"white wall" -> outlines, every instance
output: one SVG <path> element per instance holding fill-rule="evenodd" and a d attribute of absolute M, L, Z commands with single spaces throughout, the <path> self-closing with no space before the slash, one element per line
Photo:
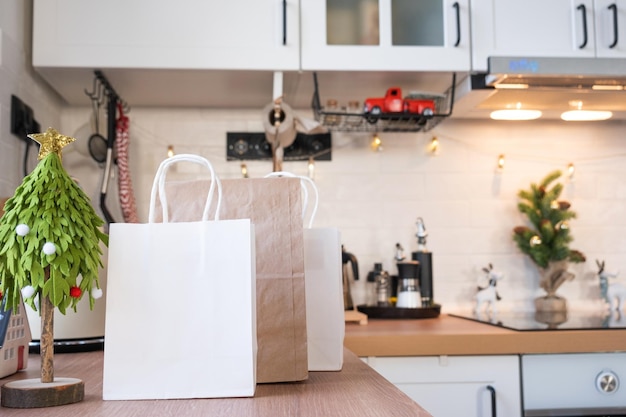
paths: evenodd
<path fill-rule="evenodd" d="M 357 256 L 363 278 L 376 262 L 383 262 L 385 268 L 395 273 L 393 262 L 395 242 L 402 243 L 407 255 L 416 248 L 416 217 L 423 217 L 429 233 L 428 244 L 434 255 L 435 298 L 447 312 L 470 308 L 477 283 L 482 277 L 480 270 L 490 262 L 506 276 L 498 287 L 502 298 L 500 309 L 531 309 L 533 297 L 540 295 L 537 268 L 512 244 L 512 227 L 525 223 L 517 208 L 517 191 L 539 181 L 553 169 L 566 169 L 570 161 L 577 167 L 572 181 L 567 180 L 563 198 L 569 200 L 579 217 L 571 223 L 574 240 L 572 247 L 584 252 L 589 260 L 585 264 L 572 266 L 576 279 L 563 285 L 559 292 L 570 300 L 572 306 L 597 308 L 599 301 L 595 259 L 605 259 L 609 270 L 626 270 L 626 184 L 623 180 L 626 173 L 626 141 L 621 136 L 626 124 L 622 122 L 571 124 L 556 122 L 502 122 L 447 120 L 430 133 L 383 133 L 384 152 L 374 152 L 369 148 L 370 134 L 333 134 L 332 162 L 317 162 L 315 180 L 320 190 L 321 204 L 315 226 L 335 226 L 340 229 L 346 249 Z M 165 156 L 168 145 L 173 145 L 177 153 L 197 153 L 209 158 L 223 178 L 240 177 L 239 162 L 226 162 L 226 131 L 262 131 L 260 109 L 233 111 L 193 109 L 158 109 L 138 108 L 131 111 L 131 163 L 141 217 L 146 220 L 149 189 L 156 167 Z M 71 135 L 83 136 L 90 116 L 89 109 L 75 108 L 63 112 L 63 130 Z M 251 177 L 261 177 L 272 169 L 270 161 L 246 162 Z M 171 178 L 190 178 L 200 175 L 195 168 L 181 167 Z M 286 170 L 306 175 L 306 162 L 285 163 Z M 429 153 L 428 147 L 433 136 L 439 137 L 440 149 L 436 156 Z M 503 173 L 494 172 L 499 154 L 507 156 Z M 362 299 L 361 288 L 357 284 L 355 298 Z M 299 110 L 300 115 L 309 116 L 309 110 Z M 66 156 L 65 165 L 74 163 Z"/>
<path fill-rule="evenodd" d="M 62 102 L 58 95 L 33 71 L 31 63 L 32 0 L 1 0 L 0 5 L 0 190 L 0 196 L 11 196 L 23 177 L 23 157 L 26 146 L 24 142 L 10 132 L 10 125 L 11 95 L 15 95 L 32 108 L 36 119 L 44 129 L 50 126 L 59 126 L 62 107 Z M 28 168 L 32 169 L 36 164 L 37 147 L 31 147 Z"/>

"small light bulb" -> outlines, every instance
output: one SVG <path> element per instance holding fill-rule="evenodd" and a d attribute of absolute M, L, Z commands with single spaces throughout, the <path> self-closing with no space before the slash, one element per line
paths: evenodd
<path fill-rule="evenodd" d="M 575 171 L 575 167 L 573 163 L 569 163 L 567 169 L 568 174 L 567 174 L 569 179 L 573 179 Z"/>
<path fill-rule="evenodd" d="M 308 168 L 308 176 L 310 179 L 314 179 L 315 175 L 315 162 L 313 157 L 310 157 L 308 161 L 307 170 Z"/>
<path fill-rule="evenodd" d="M 377 132 L 373 137 L 370 145 L 373 151 L 382 151 L 382 141 L 378 135 Z"/>
<path fill-rule="evenodd" d="M 538 245 L 540 245 L 542 242 L 541 238 L 539 236 L 535 235 L 536 236 L 531 237 L 530 242 L 529 241 L 531 247 Z"/>
<path fill-rule="evenodd" d="M 498 157 L 496 172 L 502 172 L 504 167 L 505 161 L 505 156 L 504 154 L 500 154 Z"/>
<path fill-rule="evenodd" d="M 174 150 L 174 149 L 173 145 L 169 145 L 167 149 L 167 157 L 170 158 L 174 156 L 175 155 Z"/>
<path fill-rule="evenodd" d="M 247 165 L 243 163 L 241 165 L 241 173 L 244 179 L 249 177 L 248 172 Z"/>
<path fill-rule="evenodd" d="M 433 154 L 437 154 L 439 150 L 439 142 L 437 137 L 433 137 L 431 140 L 430 147 L 430 152 Z"/>

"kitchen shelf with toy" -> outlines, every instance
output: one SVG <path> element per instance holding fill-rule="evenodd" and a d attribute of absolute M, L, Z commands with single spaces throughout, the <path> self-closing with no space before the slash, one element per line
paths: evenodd
<path fill-rule="evenodd" d="M 443 94 L 429 93 L 409 94 L 403 97 L 401 87 L 389 87 L 385 96 L 369 98 L 365 99 L 363 108 L 337 109 L 333 100 L 329 100 L 326 107 L 321 106 L 317 74 L 313 72 L 314 84 L 314 91 L 312 101 L 312 107 L 316 120 L 331 131 L 358 132 L 426 132 L 431 130 L 443 120 L 452 114 L 456 81 L 456 73 L 452 74 L 451 86 Z"/>

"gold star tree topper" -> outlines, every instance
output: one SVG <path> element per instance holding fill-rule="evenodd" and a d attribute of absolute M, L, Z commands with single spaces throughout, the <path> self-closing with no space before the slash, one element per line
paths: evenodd
<path fill-rule="evenodd" d="M 29 134 L 28 137 L 40 144 L 40 148 L 38 156 L 38 160 L 41 160 L 51 153 L 56 153 L 61 159 L 61 152 L 62 148 L 75 141 L 75 138 L 63 135 L 50 126 L 44 133 Z"/>

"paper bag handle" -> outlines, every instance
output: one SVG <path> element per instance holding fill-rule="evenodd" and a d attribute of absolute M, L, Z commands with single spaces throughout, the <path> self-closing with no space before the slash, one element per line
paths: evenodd
<path fill-rule="evenodd" d="M 203 221 L 208 220 L 209 212 L 213 197 L 216 184 L 217 184 L 218 196 L 214 220 L 219 220 L 219 214 L 221 206 L 222 194 L 221 182 L 216 174 L 212 165 L 207 159 L 198 155 L 190 154 L 177 154 L 162 161 L 155 175 L 151 192 L 148 223 L 154 223 L 156 207 L 156 195 L 158 191 L 160 201 L 162 208 L 162 213 L 163 223 L 167 223 L 169 220 L 168 206 L 165 191 L 165 182 L 167 170 L 172 164 L 183 161 L 196 163 L 205 166 L 211 174 L 211 183 L 204 210 L 202 216 Z"/>
<path fill-rule="evenodd" d="M 313 201 L 313 206 L 307 228 L 311 228 L 318 208 L 319 199 L 319 195 L 317 187 L 315 183 L 309 177 L 296 175 L 292 173 L 284 171 L 276 171 L 266 175 L 265 178 L 274 177 L 279 177 L 283 176 L 286 177 L 299 178 L 301 182 L 304 198 L 302 211 L 302 215 L 303 221 L 305 216 L 306 210 L 308 206 L 308 189 L 304 183 L 308 183 L 313 191 L 314 200 Z"/>

